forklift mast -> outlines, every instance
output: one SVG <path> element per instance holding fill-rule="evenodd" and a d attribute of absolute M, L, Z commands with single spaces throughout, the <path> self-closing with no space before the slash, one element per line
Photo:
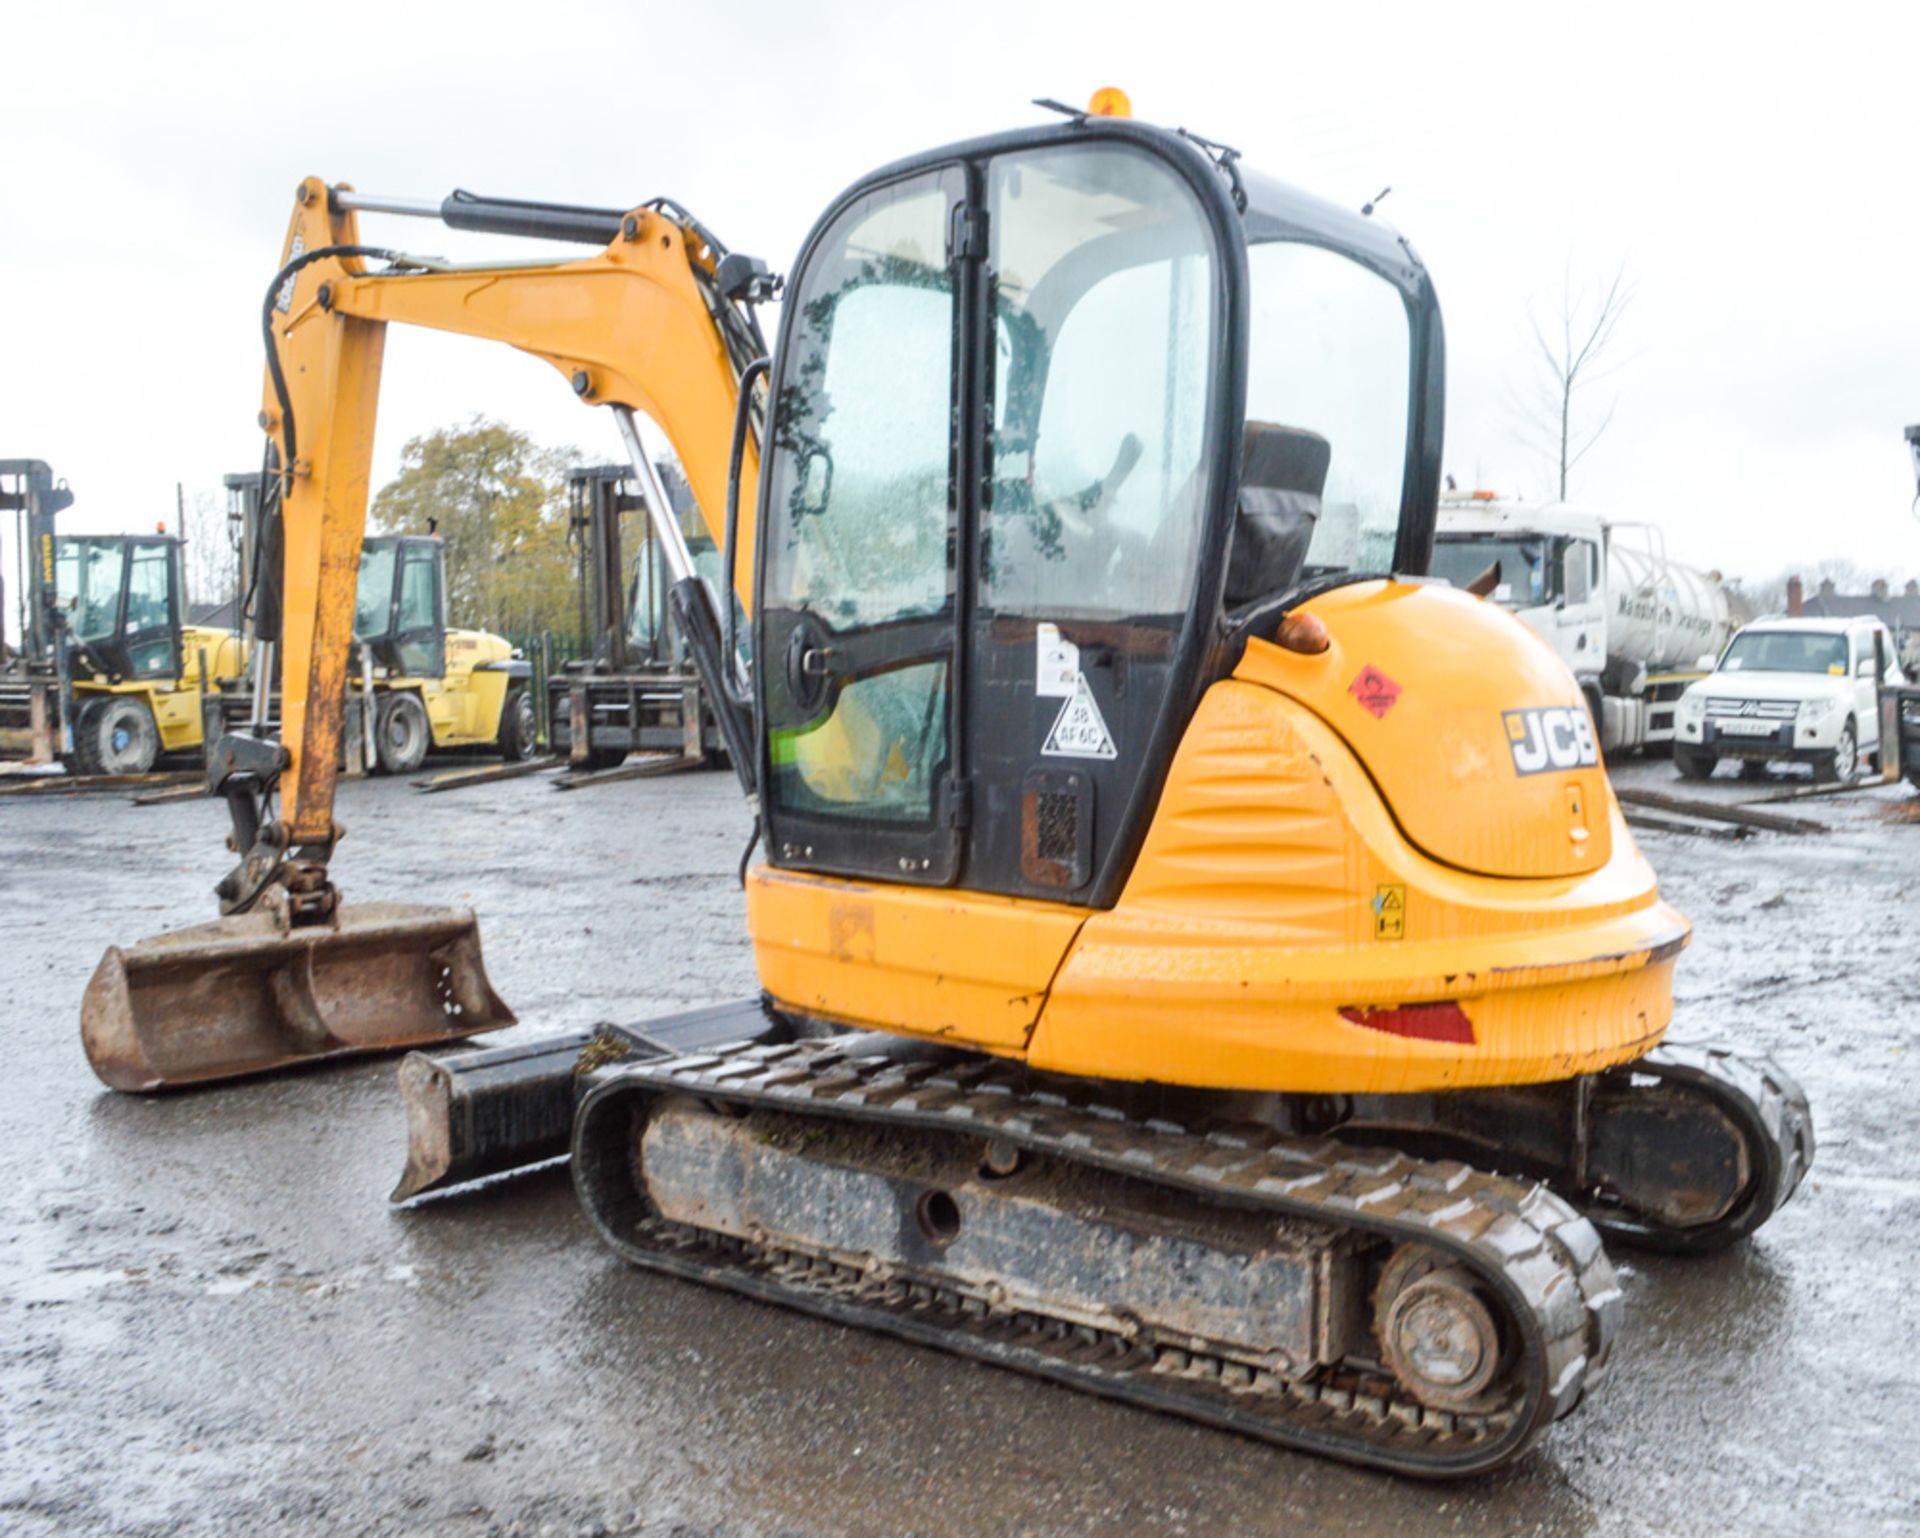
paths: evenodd
<path fill-rule="evenodd" d="M 262 537 L 261 498 L 262 477 L 255 471 L 228 473 L 222 480 L 228 497 L 227 512 L 230 542 L 236 553 L 237 579 L 235 590 L 239 597 L 235 628 L 242 631 L 249 643 L 278 636 L 278 573 L 257 565 Z"/>
<path fill-rule="evenodd" d="M 21 649 L 26 656 L 37 661 L 51 660 L 58 623 L 55 605 L 55 518 L 73 504 L 73 492 L 63 483 L 56 484 L 49 464 L 35 459 L 0 460 L 0 510 L 16 512 L 22 578 L 19 598 Z M 4 591 L 0 588 L 0 608 L 4 607 Z"/>
<path fill-rule="evenodd" d="M 630 576 L 625 561 L 621 522 L 623 514 L 644 510 L 644 501 L 635 488 L 632 469 L 624 464 L 574 468 L 569 474 L 569 539 L 577 551 L 580 632 L 589 642 L 594 662 L 611 671 L 622 672 L 633 663 L 628 607 Z M 646 603 L 651 595 L 634 593 L 634 604 Z"/>

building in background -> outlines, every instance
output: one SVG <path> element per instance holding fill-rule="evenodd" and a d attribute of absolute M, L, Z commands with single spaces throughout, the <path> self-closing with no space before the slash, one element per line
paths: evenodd
<path fill-rule="evenodd" d="M 1795 616 L 1836 617 L 1872 616 L 1881 619 L 1894 634 L 1903 670 L 1912 675 L 1920 666 L 1920 581 L 1909 579 L 1897 594 L 1885 579 L 1873 581 L 1867 594 L 1841 594 L 1830 579 L 1823 579 L 1811 595 L 1806 594 L 1801 578 L 1794 576 L 1788 580 L 1788 613 Z"/>

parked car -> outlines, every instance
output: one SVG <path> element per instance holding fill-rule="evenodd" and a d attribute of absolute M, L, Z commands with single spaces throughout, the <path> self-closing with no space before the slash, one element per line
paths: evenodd
<path fill-rule="evenodd" d="M 1708 676 L 1687 688 L 1677 707 L 1673 758 L 1681 778 L 1700 780 L 1710 776 L 1721 759 L 1738 759 L 1754 773 L 1777 760 L 1811 764 L 1816 780 L 1831 781 L 1852 778 L 1864 763 L 1878 766 L 1881 749 L 1878 698 L 1881 685 L 1905 685 L 1892 635 L 1882 622 L 1871 617 L 1766 619 L 1746 626 L 1731 639 Z"/>

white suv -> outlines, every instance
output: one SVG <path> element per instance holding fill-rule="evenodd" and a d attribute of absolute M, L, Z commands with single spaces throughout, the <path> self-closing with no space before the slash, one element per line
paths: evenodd
<path fill-rule="evenodd" d="M 1733 636 L 1711 674 L 1688 688 L 1678 701 L 1673 754 L 1680 776 L 1698 781 L 1711 775 L 1721 758 L 1739 759 L 1756 771 L 1772 760 L 1811 763 L 1817 780 L 1851 779 L 1864 761 L 1877 761 L 1880 745 L 1879 686 L 1903 684 L 1892 635 L 1878 618 L 1853 618 L 1780 618 L 1754 622 Z"/>

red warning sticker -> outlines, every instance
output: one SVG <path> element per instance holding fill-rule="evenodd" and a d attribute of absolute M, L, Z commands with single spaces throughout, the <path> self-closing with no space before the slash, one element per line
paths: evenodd
<path fill-rule="evenodd" d="M 1359 704 L 1376 718 L 1384 718 L 1399 698 L 1403 688 L 1374 666 L 1368 663 L 1349 685 L 1349 692 Z"/>

